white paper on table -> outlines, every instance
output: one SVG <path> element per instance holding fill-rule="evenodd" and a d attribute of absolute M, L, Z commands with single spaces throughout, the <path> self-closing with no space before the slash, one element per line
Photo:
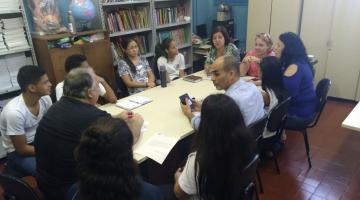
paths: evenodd
<path fill-rule="evenodd" d="M 140 96 L 130 96 L 132 97 L 128 98 L 129 101 L 144 105 L 145 104 L 146 104 L 152 101 L 152 99 L 146 97 Z"/>
<path fill-rule="evenodd" d="M 117 106 L 126 110 L 131 110 L 138 107 L 142 105 L 143 104 L 140 104 L 130 101 L 126 99 L 127 100 L 118 100 L 118 102 L 116 104 Z"/>
<path fill-rule="evenodd" d="M 134 152 L 150 158 L 160 164 L 162 164 L 172 149 L 179 140 L 179 138 L 178 137 L 174 137 L 166 136 L 164 135 L 159 133 L 154 135 L 146 142 L 141 146 L 138 147 Z"/>

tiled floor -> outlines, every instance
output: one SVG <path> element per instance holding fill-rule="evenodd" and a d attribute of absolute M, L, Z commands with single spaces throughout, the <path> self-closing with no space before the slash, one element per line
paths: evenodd
<path fill-rule="evenodd" d="M 285 147 L 278 157 L 281 173 L 280 175 L 276 174 L 272 160 L 265 161 L 261 162 L 260 171 L 264 186 L 264 194 L 259 195 L 261 200 L 329 200 L 360 200 L 360 133 L 341 128 L 341 123 L 354 106 L 354 104 L 340 102 L 329 100 L 317 126 L 313 129 L 309 129 L 309 135 L 313 167 L 309 171 L 305 151 L 303 139 L 301 133 L 292 132 L 288 131 Z M 27 176 L 26 181 L 31 183 L 32 187 L 37 187 L 33 178 Z"/>
<path fill-rule="evenodd" d="M 309 170 L 302 135 L 299 133 L 287 131 L 287 138 L 285 147 L 279 156 L 279 163 L 281 172 L 280 176 L 276 174 L 273 162 L 270 160 L 262 162 L 260 172 L 263 179 L 265 193 L 260 196 L 261 200 L 320 200 L 324 199 L 333 200 L 360 200 L 360 134 L 353 131 L 341 128 L 341 123 L 354 106 L 354 104 L 339 102 L 329 100 L 319 122 L 315 128 L 309 130 L 309 135 L 311 150 L 311 154 L 313 167 Z"/>

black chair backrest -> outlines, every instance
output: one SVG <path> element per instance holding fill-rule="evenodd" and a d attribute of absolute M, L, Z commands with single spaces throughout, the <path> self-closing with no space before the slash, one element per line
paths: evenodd
<path fill-rule="evenodd" d="M 242 188 L 242 192 L 241 199 L 244 200 L 252 200 L 255 190 L 255 183 L 254 185 L 255 180 L 256 172 L 259 161 L 259 154 L 255 154 L 253 158 L 248 164 L 249 165 L 245 166 L 242 172 L 241 180 L 242 180 L 241 184 Z"/>
<path fill-rule="evenodd" d="M 5 199 L 16 200 L 40 200 L 40 198 L 28 184 L 24 182 L 20 179 L 4 174 L 0 174 L 0 184 L 4 190 L 4 194 Z"/>
<path fill-rule="evenodd" d="M 272 132 L 276 131 L 279 132 L 283 131 L 281 129 L 284 127 L 286 119 L 287 111 L 288 113 L 288 108 L 290 104 L 291 97 L 288 97 L 277 105 L 270 111 L 266 128 L 267 128 L 268 131 Z"/>
<path fill-rule="evenodd" d="M 157 61 L 159 57 L 160 57 L 164 54 L 160 43 L 158 43 L 157 45 L 156 43 L 155 50 L 155 55 L 152 60 L 151 65 L 151 67 L 153 71 L 154 75 L 156 79 L 156 80 L 160 80 L 160 74 L 159 69 L 157 65 Z"/>
<path fill-rule="evenodd" d="M 316 93 L 318 100 L 317 104 L 315 120 L 314 121 L 309 127 L 314 127 L 317 123 L 320 116 L 324 108 L 327 101 L 328 92 L 330 88 L 331 84 L 331 80 L 326 78 L 325 78 L 321 80 L 320 80 L 316 87 Z"/>
<path fill-rule="evenodd" d="M 128 88 L 127 87 L 120 76 L 118 72 L 118 65 L 115 65 L 114 68 L 115 78 L 118 91 L 116 91 L 117 93 L 118 98 L 123 98 L 129 96 Z"/>
<path fill-rule="evenodd" d="M 257 141 L 261 138 L 267 122 L 268 118 L 269 117 L 265 114 L 264 116 L 256 121 L 249 125 L 249 127 L 251 130 L 253 135 Z"/>

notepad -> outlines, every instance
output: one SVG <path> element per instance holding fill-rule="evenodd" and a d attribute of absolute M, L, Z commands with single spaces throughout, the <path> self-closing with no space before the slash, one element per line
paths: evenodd
<path fill-rule="evenodd" d="M 180 139 L 177 137 L 173 137 L 167 136 L 163 134 L 155 134 L 147 141 L 142 145 L 137 148 L 136 148 L 134 152 L 150 158 L 160 164 L 162 164 L 166 158 L 167 156 L 178 141 Z"/>
<path fill-rule="evenodd" d="M 126 110 L 131 110 L 146 104 L 151 102 L 153 100 L 151 99 L 146 97 L 138 96 L 132 96 L 127 99 L 123 100 L 119 100 L 116 104 L 117 106 L 122 108 Z"/>

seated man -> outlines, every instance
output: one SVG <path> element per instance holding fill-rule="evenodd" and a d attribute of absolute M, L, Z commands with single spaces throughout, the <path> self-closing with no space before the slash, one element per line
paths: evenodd
<path fill-rule="evenodd" d="M 30 175 L 34 176 L 36 171 L 33 142 L 37 126 L 44 115 L 52 104 L 51 99 L 49 95 L 51 90 L 51 84 L 44 70 L 36 66 L 27 65 L 20 68 L 17 76 L 17 80 L 22 92 L 21 94 L 10 101 L 4 108 L 0 116 L 0 131 L 3 138 L 2 142 L 5 149 L 6 149 L 8 161 L 7 165 L 25 176 Z"/>
<path fill-rule="evenodd" d="M 66 59 L 65 64 L 65 72 L 68 73 L 73 69 L 80 67 L 91 67 L 86 60 L 87 59 L 84 55 L 76 54 L 71 56 L 70 56 Z M 117 98 L 112 89 L 106 81 L 101 77 L 96 75 L 97 80 L 98 79 L 100 90 L 100 96 L 104 97 L 109 103 L 115 103 L 117 102 Z M 63 92 L 64 80 L 56 85 L 55 92 L 56 90 L 56 99 L 59 100 L 63 94 Z"/>
<path fill-rule="evenodd" d="M 78 176 L 76 172 L 76 161 L 74 157 L 74 153 L 75 147 L 79 144 L 81 133 L 93 122 L 101 117 L 111 117 L 108 113 L 98 109 L 95 105 L 99 96 L 99 82 L 92 68 L 78 68 L 70 71 L 65 78 L 64 85 L 64 96 L 52 106 L 41 121 L 37 130 L 34 142 L 36 154 L 37 179 L 39 187 L 47 199 L 56 200 L 63 200 L 70 186 L 78 180 Z M 143 121 L 139 115 L 135 115 L 127 116 L 127 112 L 118 115 L 127 122 L 134 135 L 134 142 L 138 138 Z"/>
<path fill-rule="evenodd" d="M 264 108 L 264 104 L 261 92 L 253 83 L 246 82 L 240 79 L 239 62 L 237 58 L 232 56 L 224 56 L 217 58 L 210 68 L 211 79 L 213 83 L 217 90 L 226 90 L 225 94 L 233 98 L 239 107 L 242 114 L 244 118 L 245 124 L 248 125 L 254 122 L 263 117 L 265 113 Z M 197 130 L 199 126 L 200 122 L 200 116 L 194 116 L 189 106 L 181 104 L 182 111 L 188 118 L 191 122 L 193 128 Z M 194 101 L 195 107 L 195 111 L 201 111 L 201 103 L 197 101 Z"/>

